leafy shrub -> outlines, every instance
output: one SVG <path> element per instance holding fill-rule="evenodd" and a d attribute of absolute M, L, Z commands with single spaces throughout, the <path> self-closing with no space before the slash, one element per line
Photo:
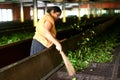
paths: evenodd
<path fill-rule="evenodd" d="M 75 68 L 76 70 L 77 71 L 82 70 L 86 68 L 91 64 L 89 63 L 96 62 L 103 63 L 107 62 L 111 62 L 113 59 L 113 55 L 112 53 L 114 49 L 114 47 L 118 45 L 116 42 L 116 35 L 114 34 L 102 34 L 98 35 L 89 37 L 91 38 L 85 37 L 82 38 L 82 42 L 80 43 L 78 43 L 79 48 L 77 50 L 73 51 L 68 51 L 68 57 L 71 62 Z M 91 31 L 92 33 L 90 34 L 93 34 L 93 31 Z"/>

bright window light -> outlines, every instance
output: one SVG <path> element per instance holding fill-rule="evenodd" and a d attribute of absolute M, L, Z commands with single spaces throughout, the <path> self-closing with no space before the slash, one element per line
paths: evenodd
<path fill-rule="evenodd" d="M 44 14 L 44 10 L 42 9 L 38 9 L 38 19 L 40 19 Z"/>
<path fill-rule="evenodd" d="M 0 9 L 0 21 L 12 21 L 13 20 L 13 16 L 12 9 Z"/>

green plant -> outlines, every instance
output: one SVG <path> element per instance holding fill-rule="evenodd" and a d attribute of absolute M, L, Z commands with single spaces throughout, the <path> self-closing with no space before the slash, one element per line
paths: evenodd
<path fill-rule="evenodd" d="M 83 36 L 82 40 L 83 41 L 78 43 L 79 48 L 77 50 L 73 51 L 68 51 L 68 57 L 75 68 L 77 72 L 78 71 L 82 70 L 86 68 L 91 64 L 89 63 L 96 62 L 103 63 L 107 62 L 111 62 L 113 60 L 113 56 L 112 53 L 114 49 L 112 48 L 118 45 L 116 42 L 116 35 L 114 34 L 109 34 L 103 35 L 105 34 L 97 35 L 93 37 L 93 34 L 95 34 L 92 30 L 91 32 L 91 38 L 85 37 Z M 85 33 L 82 34 L 85 35 Z"/>
<path fill-rule="evenodd" d="M 77 80 L 77 78 L 75 77 L 73 77 L 72 80 Z"/>
<path fill-rule="evenodd" d="M 1 40 L 0 38 L 0 46 L 8 44 L 22 40 L 23 40 L 27 39 L 32 38 L 34 33 L 28 32 L 24 32 L 20 33 L 10 34 L 6 36 L 2 35 L 4 36 L 0 36 Z"/>

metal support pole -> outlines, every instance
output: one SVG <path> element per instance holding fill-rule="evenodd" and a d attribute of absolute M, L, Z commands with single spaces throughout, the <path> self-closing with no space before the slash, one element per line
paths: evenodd
<path fill-rule="evenodd" d="M 23 2 L 21 0 L 20 5 L 20 13 L 21 19 L 20 17 L 21 22 L 24 22 L 24 11 L 23 6 Z"/>
<path fill-rule="evenodd" d="M 36 27 L 37 23 L 38 16 L 37 13 L 37 0 L 33 0 L 33 5 L 34 3 L 33 7 L 34 5 L 33 10 L 33 19 L 34 27 Z"/>
<path fill-rule="evenodd" d="M 65 1 L 63 1 L 63 8 L 62 6 L 63 10 L 62 8 L 63 12 L 62 10 L 63 16 L 63 20 L 62 20 L 64 24 L 66 21 L 66 14 L 65 5 Z"/>
<path fill-rule="evenodd" d="M 88 1 L 88 6 L 87 10 L 88 8 L 88 13 L 87 17 L 89 20 L 90 16 L 90 3 Z"/>
<path fill-rule="evenodd" d="M 101 0 L 100 1 L 99 3 L 100 7 L 100 16 L 102 16 L 102 4 Z"/>
<path fill-rule="evenodd" d="M 93 16 L 95 19 L 96 15 L 96 2 L 93 3 L 94 7 L 94 11 Z"/>
<path fill-rule="evenodd" d="M 47 12 L 47 7 L 48 9 L 47 4 L 50 2 L 48 1 L 44 1 L 45 5 L 44 14 L 48 13 Z"/>
<path fill-rule="evenodd" d="M 80 11 L 80 2 L 79 0 L 78 7 L 78 20 L 80 21 L 81 20 Z"/>
<path fill-rule="evenodd" d="M 47 2 L 45 2 L 45 7 L 44 14 L 46 14 L 47 10 Z"/>

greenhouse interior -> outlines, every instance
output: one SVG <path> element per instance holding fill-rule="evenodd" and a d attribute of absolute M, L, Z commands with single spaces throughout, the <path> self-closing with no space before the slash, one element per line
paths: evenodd
<path fill-rule="evenodd" d="M 120 0 L 0 0 L 0 80 L 120 80 Z"/>

